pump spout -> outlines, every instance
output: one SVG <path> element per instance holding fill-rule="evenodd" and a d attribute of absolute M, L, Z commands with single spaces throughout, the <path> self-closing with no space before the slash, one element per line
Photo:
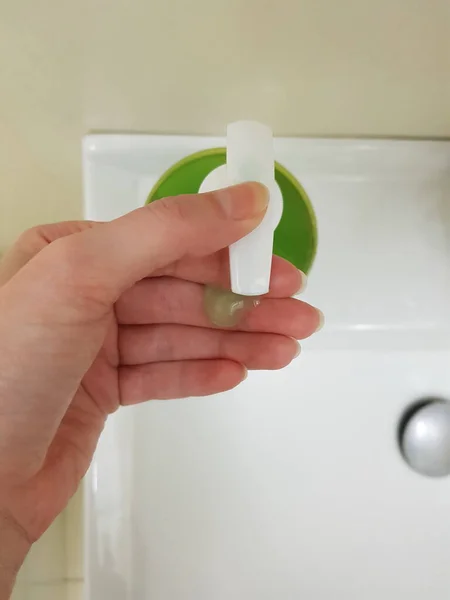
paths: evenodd
<path fill-rule="evenodd" d="M 282 216 L 283 204 L 281 192 L 275 180 L 275 166 L 272 130 L 265 125 L 250 121 L 239 121 L 229 125 L 227 129 L 227 159 L 226 166 L 220 167 L 209 174 L 202 184 L 200 191 L 206 191 L 249 181 L 255 181 L 263 184 L 269 189 L 269 203 L 265 217 L 258 227 L 244 238 L 229 247 L 231 285 L 232 291 L 238 294 L 250 296 L 258 296 L 269 292 L 274 232 Z"/>

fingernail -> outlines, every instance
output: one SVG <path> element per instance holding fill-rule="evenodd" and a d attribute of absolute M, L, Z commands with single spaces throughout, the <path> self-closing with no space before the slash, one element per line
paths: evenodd
<path fill-rule="evenodd" d="M 296 340 L 295 340 L 297 345 L 297 349 L 295 353 L 294 358 L 296 358 L 300 355 L 301 351 L 301 347 L 300 343 Z"/>
<path fill-rule="evenodd" d="M 214 193 L 218 201 L 222 207 L 226 215 L 233 220 L 247 220 L 258 217 L 267 209 L 269 198 L 269 191 L 265 185 L 255 182 L 249 182 L 218 190 Z"/>
<path fill-rule="evenodd" d="M 301 277 L 301 283 L 299 288 L 296 293 L 297 294 L 304 292 L 307 286 L 307 280 L 308 282 L 307 275 L 300 270 L 299 269 L 299 273 Z"/>
<path fill-rule="evenodd" d="M 248 377 L 248 370 L 244 365 L 243 368 L 243 376 L 241 381 L 245 381 Z"/>
<path fill-rule="evenodd" d="M 318 324 L 315 331 L 317 332 L 321 330 L 323 328 L 325 320 L 324 315 L 322 311 L 318 309 L 316 309 L 319 318 L 318 320 Z"/>

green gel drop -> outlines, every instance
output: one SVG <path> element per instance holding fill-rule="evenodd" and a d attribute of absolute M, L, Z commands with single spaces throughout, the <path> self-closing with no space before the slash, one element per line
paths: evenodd
<path fill-rule="evenodd" d="M 260 298 L 253 296 L 245 296 L 233 293 L 232 291 L 210 286 L 205 286 L 204 299 L 204 304 L 205 312 L 212 324 L 219 327 L 228 328 L 236 326 L 247 312 L 258 305 L 260 302 Z"/>

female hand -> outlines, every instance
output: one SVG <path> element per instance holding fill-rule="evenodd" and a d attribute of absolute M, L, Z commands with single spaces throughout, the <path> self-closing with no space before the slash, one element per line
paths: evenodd
<path fill-rule="evenodd" d="M 0 598 L 6 598 L 15 574 L 29 548 L 67 504 L 88 467 L 107 416 L 119 407 L 152 399 L 164 399 L 213 394 L 236 386 L 246 377 L 246 369 L 278 369 L 288 364 L 298 352 L 297 339 L 311 335 L 320 324 L 320 313 L 307 304 L 290 298 L 302 285 L 302 274 L 284 260 L 274 257 L 270 293 L 232 331 L 212 327 L 203 312 L 203 284 L 229 285 L 226 247 L 257 227 L 265 213 L 268 192 L 259 184 L 246 184 L 212 193 L 164 199 L 108 223 L 74 222 L 38 227 L 24 234 L 0 265 L 0 453 Z"/>

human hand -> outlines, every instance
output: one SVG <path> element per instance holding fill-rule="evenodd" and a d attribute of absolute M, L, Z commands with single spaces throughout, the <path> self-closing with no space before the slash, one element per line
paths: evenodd
<path fill-rule="evenodd" d="M 217 192 L 161 200 L 109 223 L 74 222 L 38 227 L 23 235 L 0 265 L 0 354 L 3 360 L 0 375 L 0 570 L 5 563 L 13 573 L 29 548 L 65 506 L 87 470 L 107 416 L 121 406 L 149 400 L 213 394 L 239 385 L 249 369 L 278 369 L 288 364 L 298 352 L 297 339 L 307 337 L 317 329 L 321 318 L 317 309 L 290 297 L 302 286 L 302 274 L 287 262 L 274 256 L 270 294 L 231 331 L 218 329 L 209 323 L 203 311 L 203 284 L 229 285 L 226 247 L 257 227 L 267 207 L 267 191 L 257 184 L 245 184 Z"/>

